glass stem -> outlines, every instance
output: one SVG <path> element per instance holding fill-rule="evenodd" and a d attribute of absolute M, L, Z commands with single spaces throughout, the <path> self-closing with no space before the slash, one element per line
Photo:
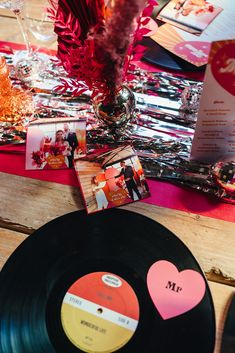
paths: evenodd
<path fill-rule="evenodd" d="M 12 11 L 14 12 L 14 13 L 18 22 L 21 32 L 22 35 L 24 40 L 25 45 L 29 55 L 32 55 L 32 50 L 29 39 L 28 30 L 26 26 L 20 9 L 16 9 Z"/>

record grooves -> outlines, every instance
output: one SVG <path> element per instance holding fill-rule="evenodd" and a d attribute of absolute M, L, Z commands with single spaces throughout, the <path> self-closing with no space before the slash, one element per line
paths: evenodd
<path fill-rule="evenodd" d="M 175 265 L 179 271 L 191 269 L 204 276 L 193 256 L 182 242 L 168 230 L 156 222 L 141 215 L 120 209 L 111 209 L 104 212 L 88 215 L 82 211 L 72 213 L 53 220 L 32 234 L 19 246 L 6 263 L 0 275 L 0 353 L 48 353 L 109 352 L 114 351 L 125 353 L 157 352 L 166 353 L 178 352 L 185 353 L 213 353 L 215 337 L 215 317 L 211 295 L 207 283 L 205 295 L 198 305 L 181 315 L 165 320 L 161 317 L 150 296 L 146 282 L 147 275 L 151 266 L 158 261 L 165 260 Z M 101 303 L 109 299 L 110 320 L 104 319 L 101 305 L 100 311 L 101 317 L 91 314 L 94 291 Z M 79 302 L 81 286 L 84 286 L 86 295 L 81 301 L 85 307 L 87 320 L 83 319 L 76 323 L 81 314 L 81 308 L 69 305 L 65 298 Z M 110 328 L 124 334 L 122 343 L 116 335 L 110 342 L 105 340 Z M 122 309 L 128 319 L 126 322 L 137 326 L 130 329 L 123 324 L 116 324 Z M 106 282 L 96 289 L 95 282 L 99 276 Z M 76 331 L 68 319 L 71 311 L 75 318 L 71 318 L 77 326 Z M 80 331 L 82 321 L 85 332 L 92 332 L 88 338 Z M 126 298 L 122 288 L 125 284 L 130 300 Z M 98 336 L 103 337 L 99 347 L 96 340 Z M 118 293 L 113 301 L 109 293 Z M 90 339 L 90 346 L 83 340 Z M 135 311 L 130 304 L 135 302 Z M 91 324 L 90 317 L 95 319 Z M 86 283 L 92 284 L 86 287 Z"/>

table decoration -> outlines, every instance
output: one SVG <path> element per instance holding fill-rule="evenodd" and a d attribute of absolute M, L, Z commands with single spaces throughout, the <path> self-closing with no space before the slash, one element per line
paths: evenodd
<path fill-rule="evenodd" d="M 65 93 L 68 89 L 75 95 L 79 95 L 88 91 L 91 91 L 91 99 L 94 100 L 94 109 L 96 116 L 108 125 L 113 127 L 125 124 L 131 118 L 134 104 L 134 98 L 129 89 L 122 86 L 127 77 L 127 72 L 131 55 L 134 47 L 134 43 L 142 38 L 143 34 L 150 32 L 150 30 L 145 28 L 141 28 L 141 25 L 147 24 L 150 19 L 146 18 L 138 17 L 144 8 L 143 17 L 151 14 L 156 1 L 150 0 L 108 1 L 101 0 L 94 2 L 88 2 L 84 0 L 77 4 L 70 0 L 60 0 L 58 3 L 53 0 L 51 0 L 52 8 L 49 10 L 55 22 L 55 31 L 58 36 L 58 51 L 57 55 L 61 63 L 72 79 L 61 81 L 61 85 L 57 86 L 56 90 Z M 123 33 L 120 35 L 120 28 Z M 134 21 L 137 17 L 136 25 Z M 127 108 L 125 110 L 124 103 Z"/>
<path fill-rule="evenodd" d="M 12 142 L 18 142 L 25 139 L 24 131 L 25 131 L 24 127 L 25 123 L 33 114 L 33 104 L 31 94 L 27 91 L 17 87 L 13 87 L 11 81 L 9 77 L 9 70 L 6 64 L 5 58 L 0 56 L 0 137 L 1 143 L 5 142 L 9 142 L 11 133 L 13 131 L 15 132 L 13 138 Z"/>
<path fill-rule="evenodd" d="M 96 148 L 115 148 L 124 144 L 131 144 L 137 152 L 147 178 L 155 178 L 191 188 L 215 196 L 225 202 L 234 203 L 234 194 L 228 193 L 222 184 L 217 183 L 214 174 L 214 165 L 189 161 L 197 114 L 198 102 L 202 88 L 202 82 L 163 72 L 150 72 L 135 68 L 129 71 L 132 77 L 129 84 L 135 96 L 136 104 L 136 110 L 135 119 L 127 124 L 124 129 L 120 129 L 121 134 L 111 134 L 106 125 L 99 121 L 94 113 L 89 94 L 77 97 L 71 96 L 69 91 L 65 94 L 59 94 L 51 89 L 39 90 L 37 87 L 33 88 L 33 97 L 35 104 L 35 113 L 38 118 L 52 117 L 52 118 L 78 115 L 87 118 L 87 144 L 88 152 Z M 54 67 L 58 74 L 53 83 L 55 87 L 60 81 L 60 68 Z M 12 54 L 6 56 L 8 62 L 12 63 Z M 44 83 L 48 82 L 48 86 L 51 87 L 51 83 L 48 78 Z M 14 69 L 11 74 L 14 76 Z"/>

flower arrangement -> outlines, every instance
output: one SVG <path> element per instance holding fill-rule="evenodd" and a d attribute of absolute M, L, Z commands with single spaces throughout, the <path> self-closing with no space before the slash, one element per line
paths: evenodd
<path fill-rule="evenodd" d="M 37 151 L 33 151 L 31 156 L 33 161 L 33 165 L 37 167 L 37 168 L 41 168 L 42 164 L 46 161 L 45 156 L 43 151 L 39 150 Z"/>
<path fill-rule="evenodd" d="M 51 139 L 50 141 L 49 137 L 47 143 L 42 146 L 44 147 L 39 150 L 35 151 L 32 152 L 31 157 L 33 161 L 33 165 L 37 167 L 35 168 L 41 168 L 44 162 L 47 162 L 47 158 L 48 156 L 52 156 L 56 157 L 59 156 L 64 155 L 66 148 L 66 146 L 59 145 L 55 144 L 51 144 Z"/>
<path fill-rule="evenodd" d="M 55 23 L 55 31 L 58 36 L 58 57 L 64 68 L 68 73 L 70 79 L 62 79 L 60 85 L 56 87 L 62 94 L 69 90 L 76 96 L 91 90 L 92 98 L 99 94 L 103 94 L 106 100 L 112 102 L 116 92 L 125 79 L 135 42 L 141 39 L 143 35 L 149 32 L 149 30 L 141 27 L 148 23 L 150 17 L 157 0 L 130 0 L 126 1 L 122 0 L 81 0 L 78 2 L 71 0 L 59 0 L 58 5 L 56 0 L 50 0 L 51 6 L 48 10 Z M 142 18 L 138 15 L 143 11 Z"/>

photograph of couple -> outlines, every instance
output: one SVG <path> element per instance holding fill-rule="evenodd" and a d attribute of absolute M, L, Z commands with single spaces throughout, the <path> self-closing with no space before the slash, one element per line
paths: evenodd
<path fill-rule="evenodd" d="M 28 130 L 28 134 L 26 152 L 26 169 L 61 169 L 72 168 L 74 163 L 73 162 L 74 158 L 86 154 L 86 137 L 85 122 L 77 119 L 68 121 L 64 119 L 53 121 L 53 119 L 42 119 L 31 124 Z"/>
<path fill-rule="evenodd" d="M 88 213 L 94 212 L 113 207 L 118 206 L 145 198 L 150 196 L 148 186 L 138 157 L 131 146 L 125 146 L 99 155 L 89 156 L 76 161 L 75 166 L 85 199 Z"/>
<path fill-rule="evenodd" d="M 169 23 L 184 30 L 194 34 L 200 35 L 207 27 L 220 13 L 223 9 L 219 6 L 217 6 L 218 1 L 210 0 L 211 1 L 201 0 L 171 0 L 161 11 L 158 16 L 159 20 Z"/>

